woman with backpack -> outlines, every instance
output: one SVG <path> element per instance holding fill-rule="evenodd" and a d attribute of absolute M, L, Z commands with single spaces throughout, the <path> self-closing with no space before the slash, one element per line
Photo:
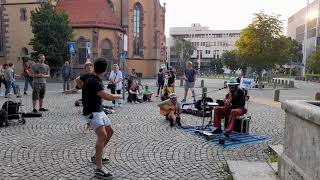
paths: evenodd
<path fill-rule="evenodd" d="M 111 94 L 121 94 L 121 89 L 122 91 L 123 86 L 122 82 L 123 78 L 122 72 L 119 70 L 119 66 L 116 64 L 114 64 L 113 67 L 113 72 L 112 70 L 109 77 L 110 83 L 109 85 L 108 83 L 108 89 L 112 90 L 111 91 Z M 112 101 L 114 106 L 117 107 L 122 107 L 122 104 L 120 99 Z"/>

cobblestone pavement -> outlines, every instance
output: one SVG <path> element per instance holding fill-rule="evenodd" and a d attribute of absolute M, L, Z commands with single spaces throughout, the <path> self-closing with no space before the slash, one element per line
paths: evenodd
<path fill-rule="evenodd" d="M 159 100 L 153 102 L 134 105 L 128 103 L 122 108 L 117 110 L 115 114 L 109 115 L 112 120 L 115 133 L 106 151 L 105 155 L 109 157 L 111 162 L 105 167 L 115 175 L 116 179 L 213 179 L 222 180 L 226 175 L 224 166 L 227 160 L 265 161 L 266 155 L 267 143 L 242 146 L 238 148 L 225 149 L 220 146 L 209 143 L 205 140 L 176 128 L 170 128 L 167 122 L 160 115 L 156 105 Z M 80 94 L 67 96 L 57 92 L 61 85 L 50 83 L 48 87 L 46 106 L 50 111 L 45 113 L 41 118 L 30 118 L 25 125 L 14 124 L 6 128 L 0 128 L 0 179 L 93 179 L 93 170 L 94 166 L 89 160 L 94 151 L 95 136 L 93 132 L 87 134 L 83 133 L 85 121 L 81 114 L 81 108 L 74 107 L 74 100 L 80 98 Z M 249 113 L 253 118 L 251 125 L 251 132 L 272 137 L 271 144 L 278 144 L 282 142 L 284 123 L 284 114 L 281 109 L 248 102 Z M 183 124 L 194 125 L 200 125 L 202 122 L 201 118 L 183 114 L 182 119 Z M 24 110 L 31 111 L 31 96 L 23 96 Z M 210 97 L 223 97 L 225 90 L 215 93 L 210 93 Z M 176 87 L 178 95 L 182 95 L 183 88 Z M 0 103 L 3 105 L 4 99 L 0 96 Z M 220 87 L 219 83 L 213 86 Z M 202 92 L 197 88 L 197 93 Z"/>

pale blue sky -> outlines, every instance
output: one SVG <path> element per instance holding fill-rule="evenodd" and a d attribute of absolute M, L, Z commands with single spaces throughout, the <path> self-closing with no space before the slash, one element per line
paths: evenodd
<path fill-rule="evenodd" d="M 247 26 L 251 21 L 254 13 L 262 10 L 268 13 L 273 13 L 281 15 L 281 19 L 284 20 L 284 28 L 286 29 L 287 25 L 287 21 L 288 17 L 292 15 L 297 11 L 304 7 L 307 3 L 307 0 L 160 0 L 162 3 L 167 2 L 166 24 L 166 34 L 168 34 L 169 27 L 182 27 L 189 26 L 193 23 L 199 23 L 204 26 L 208 26 L 212 29 L 219 30 L 228 29 L 241 29 Z M 310 0 L 310 4 L 311 2 L 314 0 Z"/>

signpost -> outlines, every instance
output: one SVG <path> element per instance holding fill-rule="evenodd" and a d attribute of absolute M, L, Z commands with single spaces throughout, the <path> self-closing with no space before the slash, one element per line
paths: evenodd
<path fill-rule="evenodd" d="M 122 92 L 123 96 L 123 101 L 125 101 L 125 75 L 124 75 L 126 59 L 126 51 L 123 51 L 119 53 L 119 59 L 121 64 L 122 62 L 123 72 L 123 94 Z"/>
<path fill-rule="evenodd" d="M 74 63 L 76 50 L 76 43 L 74 42 L 69 42 L 67 43 L 68 49 L 68 50 L 70 58 L 70 64 L 72 71 L 73 73 L 74 71 L 73 67 Z M 74 77 L 74 72 L 73 75 Z"/>

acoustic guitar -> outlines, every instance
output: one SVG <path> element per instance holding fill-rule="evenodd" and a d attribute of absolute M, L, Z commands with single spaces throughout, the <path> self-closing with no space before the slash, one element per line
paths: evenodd
<path fill-rule="evenodd" d="M 160 108 L 160 114 L 164 116 L 168 115 L 171 112 L 169 111 L 173 111 L 176 110 L 176 106 L 172 103 L 171 99 L 168 99 L 164 101 L 158 104 L 158 105 Z"/>

